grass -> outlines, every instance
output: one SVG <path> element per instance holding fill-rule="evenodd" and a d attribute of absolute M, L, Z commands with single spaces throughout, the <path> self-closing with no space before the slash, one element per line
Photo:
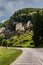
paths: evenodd
<path fill-rule="evenodd" d="M 7 49 L 4 47 L 0 47 L 0 65 L 9 65 L 12 61 L 16 60 L 16 59 L 22 52 L 22 50 L 11 48 L 7 48 Z"/>

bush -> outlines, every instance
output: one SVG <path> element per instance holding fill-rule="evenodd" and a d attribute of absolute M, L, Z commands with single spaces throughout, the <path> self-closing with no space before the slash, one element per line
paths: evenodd
<path fill-rule="evenodd" d="M 28 40 L 23 40 L 23 43 L 28 42 Z"/>
<path fill-rule="evenodd" d="M 11 46 L 13 43 L 8 39 L 4 39 L 3 42 L 3 46 Z"/>

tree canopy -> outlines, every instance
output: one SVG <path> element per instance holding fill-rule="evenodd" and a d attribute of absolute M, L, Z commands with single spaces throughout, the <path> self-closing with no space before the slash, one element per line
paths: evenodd
<path fill-rule="evenodd" d="M 36 14 L 34 14 L 32 18 L 33 30 L 34 35 L 33 36 L 33 40 L 35 44 L 36 47 L 40 45 L 41 44 L 43 44 L 43 15 L 41 14 L 40 14 L 39 10 Z"/>

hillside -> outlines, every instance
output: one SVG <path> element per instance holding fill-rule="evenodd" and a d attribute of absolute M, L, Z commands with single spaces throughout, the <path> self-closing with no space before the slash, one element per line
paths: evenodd
<path fill-rule="evenodd" d="M 18 10 L 14 12 L 14 13 L 8 20 L 3 23 L 2 22 L 2 26 L 0 23 L 0 27 L 5 26 L 6 28 L 10 28 L 9 29 L 14 31 L 15 25 L 17 23 L 23 23 L 21 24 L 26 25 L 27 22 L 32 20 L 32 15 L 38 11 L 43 11 L 43 7 L 42 9 L 40 8 L 25 8 Z"/>
<path fill-rule="evenodd" d="M 32 25 L 31 26 L 32 18 L 33 14 L 37 12 L 37 11 L 41 12 L 42 15 L 43 13 L 43 8 L 25 8 L 15 11 L 13 15 L 6 21 L 2 23 L 0 23 L 0 28 L 3 27 L 7 28 L 5 29 L 9 31 L 10 29 L 10 32 L 15 31 L 13 32 L 17 31 L 15 32 L 20 31 L 25 31 L 26 29 L 30 30 L 29 29 Z M 27 25 L 28 23 L 28 27 Z M 8 33 L 8 32 L 7 31 L 7 33 Z"/>
<path fill-rule="evenodd" d="M 24 8 L 22 9 L 21 9 L 15 12 L 14 13 L 10 18 L 8 21 L 17 22 L 24 22 L 24 23 L 28 21 L 29 20 L 31 20 L 32 16 L 32 14 L 38 12 L 36 11 L 41 11 L 43 9 L 37 8 Z"/>
<path fill-rule="evenodd" d="M 0 24 L 0 29 L 1 27 L 5 27 L 5 30 L 4 30 L 4 37 L 3 37 L 3 34 L 2 35 L 0 35 L 0 38 L 2 41 L 1 41 L 2 44 L 0 44 L 1 45 L 3 44 L 3 46 L 9 45 L 8 46 L 21 46 L 21 47 L 31 47 L 31 44 L 32 44 L 32 46 L 34 46 L 34 44 L 33 44 L 33 24 L 35 24 L 36 26 L 39 26 L 38 24 L 40 23 L 38 21 L 40 21 L 41 24 L 41 28 L 43 28 L 43 24 L 42 23 L 43 23 L 43 9 L 40 9 L 40 8 L 25 8 L 17 11 L 18 11 L 14 12 L 14 14 L 8 20 L 3 23 Z M 40 28 L 37 27 L 34 27 L 34 28 L 38 28 L 38 30 L 36 29 L 37 32 L 39 30 L 41 33 Z M 35 14 L 35 16 L 36 18 L 35 19 L 33 15 Z M 34 21 L 36 22 L 37 20 L 38 24 L 37 23 L 34 23 Z M 37 12 L 39 12 L 38 14 Z M 39 17 L 40 17 L 40 20 Z M 40 16 L 39 15 L 40 14 Z M 42 30 L 43 31 L 43 29 Z M 3 43 L 2 42 L 3 41 Z M 38 17 L 37 16 L 38 16 Z M 37 19 L 38 18 L 38 19 Z M 33 19 L 33 20 L 32 20 Z M 34 20 L 34 21 L 33 20 Z M 36 21 L 35 21 L 36 20 Z M 42 21 L 42 22 L 41 22 Z M 33 23 L 32 23 L 33 22 Z M 36 24 L 37 24 L 37 25 Z M 32 32 L 31 32 L 32 31 Z M 39 33 L 38 33 L 39 34 Z M 37 35 L 38 36 L 38 35 Z M 36 38 L 36 37 L 35 37 Z M 43 37 L 42 38 L 43 38 Z"/>
<path fill-rule="evenodd" d="M 29 33 L 28 29 L 25 33 L 18 36 L 19 35 L 16 35 L 10 38 L 13 39 L 14 44 L 11 46 L 23 47 L 33 47 L 35 46 L 30 44 L 34 41 L 32 40 L 33 32 L 34 31 L 30 31 Z"/>

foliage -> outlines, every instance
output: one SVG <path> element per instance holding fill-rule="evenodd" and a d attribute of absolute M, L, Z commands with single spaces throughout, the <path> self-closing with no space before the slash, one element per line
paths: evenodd
<path fill-rule="evenodd" d="M 22 34 L 18 37 L 18 35 L 16 35 L 10 38 L 13 39 L 13 45 L 11 46 L 15 46 L 24 47 L 30 47 L 30 43 L 34 42 L 32 40 L 33 32 L 31 31 L 32 32 L 26 31 L 26 32 Z"/>
<path fill-rule="evenodd" d="M 0 29 L 3 25 L 2 22 L 1 24 L 0 22 Z"/>
<path fill-rule="evenodd" d="M 0 34 L 0 46 L 3 45 L 3 39 L 5 38 L 4 34 Z"/>
<path fill-rule="evenodd" d="M 13 15 L 6 21 L 3 23 L 3 27 L 4 26 L 8 28 L 12 31 L 15 31 L 14 27 L 15 29 L 15 24 L 18 22 L 23 22 L 21 23 L 26 24 L 28 20 L 31 20 L 34 13 L 36 13 L 39 9 L 39 11 L 43 11 L 43 9 L 39 8 L 24 8 L 22 9 L 21 9 L 17 11 L 15 11 Z"/>
<path fill-rule="evenodd" d="M 35 48 L 36 47 L 43 43 L 43 17 L 40 13 L 39 10 L 37 13 L 33 15 L 32 22 L 33 20 L 32 24 L 33 22 L 33 34 L 34 32 L 33 39 L 35 44 Z"/>
<path fill-rule="evenodd" d="M 1 42 L 0 44 L 3 46 L 7 46 L 5 47 L 12 46 L 16 46 L 27 47 L 27 46 L 30 47 L 30 43 L 34 41 L 32 41 L 33 32 L 32 31 L 28 31 L 28 29 L 26 32 L 19 35 L 20 34 L 17 34 L 8 39 L 2 37 L 2 41 L 0 38 Z M 26 38 L 25 39 L 25 37 L 26 37 Z"/>
<path fill-rule="evenodd" d="M 11 44 L 10 40 L 8 39 L 3 39 L 3 46 L 10 46 Z"/>
<path fill-rule="evenodd" d="M 34 41 L 35 45 L 35 46 L 39 46 L 38 45 L 43 43 L 43 8 L 24 8 L 22 9 L 21 9 L 15 12 L 14 13 L 8 20 L 3 23 L 0 24 L 0 27 L 5 26 L 7 28 L 5 29 L 10 29 L 10 31 L 15 31 L 16 30 L 16 23 L 22 22 L 23 26 L 24 25 L 26 32 L 27 30 L 26 25 L 27 21 L 29 21 L 30 20 L 33 25 L 32 29 L 33 27 L 33 33 L 34 35 L 29 35 L 29 33 L 27 34 L 24 30 L 24 34 L 19 33 L 21 34 L 19 34 L 17 31 L 18 34 L 13 37 L 15 38 L 12 37 L 8 39 L 9 38 L 3 40 L 5 43 L 6 44 L 8 44 L 8 46 L 13 46 L 11 45 L 15 46 L 19 45 L 18 46 L 20 45 L 21 46 L 25 45 L 24 46 L 29 46 L 30 44 L 30 43 Z M 8 38 L 10 36 L 8 35 L 12 35 L 11 34 L 7 34 Z M 0 36 L 0 40 L 2 40 L 2 38 Z M 32 41 L 32 36 L 33 36 L 33 40 Z M 31 41 L 29 40 L 31 37 Z M 1 41 L 0 43 L 2 43 Z M 39 11 L 39 12 L 38 13 L 38 11 Z M 15 33 L 16 33 L 17 32 L 15 32 Z M 39 34 L 39 32 L 40 32 L 40 33 Z M 25 39 L 25 37 L 26 37 L 26 38 Z M 27 40 L 28 40 L 28 41 L 27 42 Z M 6 42 L 6 41 L 7 41 L 8 42 Z M 25 43 L 25 41 L 26 41 L 26 42 Z M 14 43 L 14 44 L 13 45 L 13 43 Z M 22 43 L 23 43 L 23 44 L 22 45 Z M 28 44 L 29 42 L 29 45 Z M 3 44 L 3 45 L 4 45 L 5 44 Z M 28 45 L 26 45 L 26 44 L 27 44 Z"/>

